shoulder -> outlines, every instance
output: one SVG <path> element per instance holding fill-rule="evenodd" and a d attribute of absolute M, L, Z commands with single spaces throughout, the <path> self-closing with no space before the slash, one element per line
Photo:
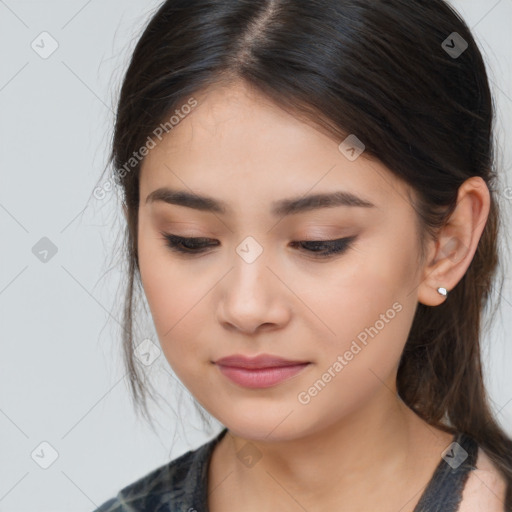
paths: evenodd
<path fill-rule="evenodd" d="M 198 448 L 187 452 L 168 463 L 161 466 L 121 489 L 117 495 L 105 502 L 93 512 L 150 512 L 154 511 L 163 512 L 171 512 L 192 508 L 192 503 L 197 504 L 203 490 L 204 480 L 203 478 L 208 457 L 217 438 L 205 443 Z"/>
<path fill-rule="evenodd" d="M 476 467 L 470 472 L 463 490 L 460 506 L 457 512 L 503 512 L 507 485 L 505 478 L 491 460 L 483 449 L 479 446 Z"/>
<path fill-rule="evenodd" d="M 170 507 L 170 500 L 175 493 L 181 493 L 185 477 L 193 468 L 193 458 L 194 452 L 190 451 L 170 462 L 155 469 L 121 489 L 116 496 L 103 503 L 95 512 L 133 512 L 158 510 L 162 512 L 171 512 L 175 509 Z M 167 508 L 162 508 L 164 498 L 167 502 Z"/>

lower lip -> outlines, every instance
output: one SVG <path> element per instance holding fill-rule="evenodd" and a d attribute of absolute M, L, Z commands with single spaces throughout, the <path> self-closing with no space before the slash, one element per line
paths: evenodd
<path fill-rule="evenodd" d="M 237 384 L 250 388 L 267 388 L 275 385 L 292 377 L 297 374 L 310 364 L 305 362 L 304 364 L 287 366 L 258 369 L 248 369 L 218 365 L 219 369 L 224 375 Z"/>

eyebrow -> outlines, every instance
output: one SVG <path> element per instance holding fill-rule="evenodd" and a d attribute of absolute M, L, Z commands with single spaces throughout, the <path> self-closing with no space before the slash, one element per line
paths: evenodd
<path fill-rule="evenodd" d="M 374 208 L 374 204 L 351 193 L 346 191 L 338 191 L 330 193 L 321 193 L 300 197 L 284 199 L 273 202 L 271 212 L 275 216 L 286 216 L 323 208 L 329 208 L 342 206 L 353 207 Z M 146 199 L 146 203 L 162 202 L 194 209 L 207 212 L 216 213 L 225 215 L 230 212 L 228 205 L 223 201 L 206 196 L 191 193 L 181 190 L 176 190 L 165 187 L 157 189 L 149 194 Z"/>

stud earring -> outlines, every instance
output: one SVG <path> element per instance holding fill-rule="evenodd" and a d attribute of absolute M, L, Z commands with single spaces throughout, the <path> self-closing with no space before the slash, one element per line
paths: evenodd
<path fill-rule="evenodd" d="M 448 291 L 443 287 L 439 287 L 437 290 L 439 294 L 440 294 L 446 297 L 448 295 Z"/>

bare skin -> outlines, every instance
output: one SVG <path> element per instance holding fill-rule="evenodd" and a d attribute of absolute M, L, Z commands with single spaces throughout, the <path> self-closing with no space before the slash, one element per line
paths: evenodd
<path fill-rule="evenodd" d="M 429 243 L 424 261 L 420 266 L 416 214 L 409 200 L 410 189 L 379 162 L 362 155 L 353 162 L 338 150 L 339 142 L 282 110 L 240 83 L 227 88 L 214 88 L 197 97 L 198 107 L 175 127 L 144 159 L 140 180 L 139 236 L 138 247 L 142 281 L 165 358 L 196 400 L 230 430 L 213 453 L 209 476 L 209 512 L 280 510 L 316 512 L 326 510 L 367 511 L 379 504 L 379 512 L 412 511 L 453 435 L 426 424 L 396 396 L 396 372 L 418 302 L 435 308 L 445 300 L 436 288 L 453 289 L 470 265 L 489 212 L 489 191 L 481 178 L 470 178 L 460 188 L 458 206 L 436 242 Z M 237 352 L 249 356 L 266 353 L 310 363 L 300 373 L 267 389 L 250 389 L 236 384 L 221 373 L 214 361 Z M 270 214 L 273 201 L 341 190 L 349 192 L 372 203 L 374 207 L 346 206 L 319 208 L 283 217 Z M 225 202 L 230 211 L 214 213 L 160 201 L 147 201 L 148 196 L 162 186 L 206 196 Z M 356 236 L 347 250 L 324 259 L 290 243 L 295 241 L 330 240 Z M 216 243 L 201 254 L 190 256 L 171 251 L 162 232 L 189 238 L 203 237 Z M 249 264 L 235 250 L 250 235 L 263 251 Z M 236 453 L 249 442 L 262 457 L 250 468 L 241 462 Z M 347 351 L 372 326 L 373 333 L 352 357 Z M 320 391 L 310 390 L 330 367 L 332 376 Z M 333 364 L 340 354 L 345 357 L 342 369 L 333 374 Z"/>
<path fill-rule="evenodd" d="M 300 439 L 275 448 L 255 443 L 264 455 L 254 467 L 248 467 L 235 455 L 247 442 L 227 433 L 213 454 L 209 471 L 209 512 L 230 511 L 240 507 L 243 502 L 243 511 L 272 510 L 295 511 L 306 510 L 310 512 L 323 510 L 358 511 L 378 510 L 384 512 L 413 510 L 441 457 L 441 453 L 452 441 L 452 435 L 426 425 L 403 404 L 395 427 L 399 429 L 400 438 L 396 438 L 393 424 L 385 424 L 381 430 L 382 438 L 376 435 L 362 453 L 359 442 L 347 443 L 347 430 L 338 429 L 329 440 L 343 447 L 344 452 L 316 440 Z M 364 422 L 359 425 L 359 433 L 354 423 L 353 439 L 357 439 L 365 428 Z M 391 435 L 398 444 L 392 445 L 388 440 Z"/>

